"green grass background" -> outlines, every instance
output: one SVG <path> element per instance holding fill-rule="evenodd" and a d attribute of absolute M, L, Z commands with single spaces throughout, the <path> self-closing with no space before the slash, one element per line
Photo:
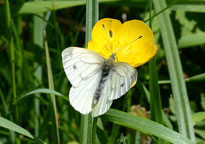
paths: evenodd
<path fill-rule="evenodd" d="M 0 3 L 0 144 L 22 144 L 26 143 L 71 144 L 81 143 L 88 144 L 102 143 L 115 144 L 146 144 L 150 143 L 157 144 L 166 144 L 170 143 L 179 144 L 190 144 L 194 143 L 201 144 L 205 144 L 205 65 L 204 61 L 205 53 L 205 0 L 162 0 L 83 0 L 51 1 L 1 0 Z M 149 63 L 137 68 L 139 75 L 137 84 L 123 97 L 114 101 L 110 110 L 104 115 L 98 118 L 93 119 L 90 115 L 82 116 L 71 107 L 68 96 L 69 90 L 71 86 L 66 77 L 62 67 L 61 52 L 67 47 L 71 46 L 86 47 L 87 43 L 90 39 L 92 27 L 98 20 L 106 17 L 118 19 L 123 22 L 127 20 L 139 19 L 145 22 L 152 28 L 158 48 L 157 54 Z"/>

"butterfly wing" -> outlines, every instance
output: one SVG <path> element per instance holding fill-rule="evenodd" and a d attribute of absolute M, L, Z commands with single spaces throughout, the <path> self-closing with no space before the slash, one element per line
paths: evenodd
<path fill-rule="evenodd" d="M 96 83 L 100 83 L 99 82 L 101 76 L 102 66 L 104 62 L 104 58 L 102 56 L 95 52 L 87 49 L 74 47 L 69 47 L 62 52 L 63 67 L 67 77 L 71 83 L 72 84 L 72 88 L 70 90 L 69 95 L 69 99 L 72 106 L 78 111 L 83 114 L 88 114 L 92 109 L 92 105 L 93 97 L 97 87 Z"/>
<path fill-rule="evenodd" d="M 138 76 L 136 69 L 131 66 L 128 64 L 124 62 L 119 62 L 114 64 L 114 71 L 111 79 L 112 79 L 111 89 L 111 93 L 109 97 L 109 100 L 114 100 L 119 98 L 127 92 L 137 80 L 137 76 Z"/>
<path fill-rule="evenodd" d="M 102 56 L 95 52 L 88 49 L 75 47 L 68 47 L 70 48 L 66 48 L 62 53 L 62 55 L 63 67 L 67 77 L 73 86 L 78 86 L 83 80 L 87 79 L 97 72 L 99 71 L 104 62 L 104 58 Z"/>
<path fill-rule="evenodd" d="M 95 107 L 93 108 L 92 115 L 95 117 L 104 114 L 110 107 L 112 103 L 112 101 L 124 95 L 131 87 L 137 79 L 137 71 L 133 67 L 128 64 L 123 62 L 118 62 L 120 63 L 114 63 L 114 65 L 112 69 L 111 69 L 108 77 L 106 81 L 99 100 Z"/>
<path fill-rule="evenodd" d="M 72 106 L 78 111 L 82 114 L 87 114 L 91 112 L 92 110 L 92 105 L 95 91 L 96 91 L 98 85 L 95 83 L 99 83 L 100 77 L 100 72 L 101 74 L 100 70 L 99 73 L 94 74 L 89 78 L 86 80 L 82 81 L 82 83 L 78 86 L 76 87 L 72 86 L 69 93 L 69 99 Z"/>

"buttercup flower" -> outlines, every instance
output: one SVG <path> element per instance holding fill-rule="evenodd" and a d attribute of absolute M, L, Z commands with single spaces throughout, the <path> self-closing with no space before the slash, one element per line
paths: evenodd
<path fill-rule="evenodd" d="M 63 66 L 66 74 L 68 78 L 72 85 L 69 94 L 69 99 L 72 106 L 78 111 L 83 114 L 92 113 L 92 117 L 96 117 L 105 113 L 110 107 L 113 101 L 114 100 L 119 98 L 125 94 L 132 86 L 134 86 L 137 80 L 137 72 L 135 68 L 132 68 L 142 65 L 155 55 L 157 48 L 154 42 L 153 34 L 150 28 L 146 24 L 141 21 L 137 20 L 128 21 L 123 24 L 119 21 L 114 19 L 106 18 L 97 22 L 93 29 L 92 34 L 92 40 L 88 44 L 88 49 L 73 47 L 66 48 L 62 53 Z"/>
<path fill-rule="evenodd" d="M 134 67 L 137 67 L 145 63 L 151 59 L 155 54 L 157 50 L 157 46 L 154 43 L 154 38 L 152 30 L 150 29 L 148 25 L 143 22 L 139 20 L 134 20 L 128 21 L 122 24 L 119 20 L 109 18 L 105 18 L 100 20 L 95 24 L 95 25 L 92 32 L 92 39 L 88 44 L 88 49 L 95 51 L 102 55 L 104 58 L 108 58 L 112 53 L 116 53 L 116 62 L 125 62 L 129 64 Z"/>

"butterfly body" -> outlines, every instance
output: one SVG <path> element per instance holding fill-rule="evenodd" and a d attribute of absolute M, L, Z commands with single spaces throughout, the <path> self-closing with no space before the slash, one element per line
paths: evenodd
<path fill-rule="evenodd" d="M 137 71 L 133 67 L 126 63 L 122 62 L 115 62 L 115 54 L 111 55 L 110 57 L 106 59 L 100 55 L 98 53 L 88 49 L 75 47 L 70 47 L 65 49 L 62 53 L 63 62 L 63 66 L 66 74 L 72 85 L 69 93 L 69 97 L 71 105 L 78 111 L 83 114 L 87 114 L 91 112 L 94 117 L 104 114 L 110 107 L 114 99 L 116 99 L 120 97 L 126 93 L 137 79 Z"/>
<path fill-rule="evenodd" d="M 112 67 L 113 69 L 114 61 L 114 56 L 112 55 L 107 59 L 105 59 L 104 64 L 102 66 L 102 72 L 101 77 L 99 82 L 98 87 L 96 90 L 94 97 L 94 99 L 93 104 L 95 105 L 98 101 L 100 97 L 102 91 L 104 87 L 104 85 L 107 79 L 111 74 L 113 70 Z"/>

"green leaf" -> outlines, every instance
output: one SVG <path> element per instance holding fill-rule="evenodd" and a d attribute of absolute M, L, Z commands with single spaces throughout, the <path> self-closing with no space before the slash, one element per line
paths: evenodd
<path fill-rule="evenodd" d="M 188 96 L 187 92 L 182 68 L 177 45 L 172 25 L 170 17 L 168 11 L 164 11 L 164 12 L 157 16 L 159 22 L 162 38 L 167 60 L 169 73 L 171 81 L 172 90 L 176 106 L 177 111 L 176 112 L 178 127 L 181 134 L 189 138 L 193 141 L 195 141 L 195 137 L 192 123 L 191 118 L 191 114 Z M 154 5 L 156 12 L 158 12 L 167 7 L 166 3 L 165 1 L 157 0 L 153 0 Z"/>
<path fill-rule="evenodd" d="M 46 12 L 50 10 L 57 10 L 65 8 L 77 6 L 82 5 L 83 5 L 87 2 L 84 0 L 68 1 L 63 0 L 61 1 L 37 1 L 25 2 L 20 9 L 19 8 L 18 14 L 32 14 L 36 13 L 34 14 L 42 13 Z M 118 1 L 120 0 L 100 0 L 100 2 L 107 2 Z"/>
<path fill-rule="evenodd" d="M 204 139 L 205 139 L 205 130 L 195 129 L 195 133 L 200 136 Z M 203 143 L 198 143 L 201 144 Z M 204 141 L 205 143 L 205 140 Z"/>
<path fill-rule="evenodd" d="M 199 112 L 192 114 L 192 121 L 193 125 L 194 125 L 199 122 L 205 119 L 205 112 Z"/>
<path fill-rule="evenodd" d="M 202 109 L 205 110 L 205 93 L 201 93 L 200 98 L 201 96 L 201 103 L 200 101 Z"/>
<path fill-rule="evenodd" d="M 24 95 L 20 97 L 17 101 L 18 102 L 24 98 L 31 95 L 36 94 L 42 93 L 49 94 L 53 94 L 62 98 L 66 100 L 67 101 L 69 101 L 69 98 L 66 96 L 65 96 L 62 94 L 54 90 L 43 88 L 39 89 L 36 89 L 32 91 L 31 91 Z"/>
<path fill-rule="evenodd" d="M 201 32 L 198 33 L 185 35 L 180 38 L 179 41 L 179 48 L 184 48 L 194 46 L 205 44 L 205 33 Z M 205 11 L 205 8 L 204 9 Z"/>
<path fill-rule="evenodd" d="M 167 128 L 160 124 L 153 121 L 149 120 L 136 116 L 123 112 L 117 110 L 111 109 L 106 113 L 106 114 L 102 116 L 103 119 L 120 125 L 137 130 L 144 133 L 149 135 L 153 135 L 168 141 L 175 144 L 194 144 L 192 141 L 186 138 L 180 134 L 174 131 Z"/>
<path fill-rule="evenodd" d="M 186 79 L 186 82 L 201 82 L 205 81 L 205 73 L 201 73 L 203 74 L 196 75 Z"/>
<path fill-rule="evenodd" d="M 178 4 L 171 7 L 171 10 L 183 10 L 187 12 L 197 12 L 202 13 L 203 12 L 204 14 L 205 10 L 205 5 L 199 4 L 195 5 L 197 4 L 186 4 L 182 3 L 184 4 Z"/>
<path fill-rule="evenodd" d="M 185 79 L 186 82 L 204 82 L 205 80 L 205 73 L 201 73 L 203 74 L 199 74 Z M 172 82 L 169 80 L 161 80 L 157 82 L 160 84 L 169 84 Z"/>
<path fill-rule="evenodd" d="M 52 120 L 54 124 L 55 125 L 52 125 L 55 130 L 54 132 L 53 130 L 53 134 L 52 136 L 54 140 L 55 143 L 60 144 L 60 138 L 58 126 L 57 113 L 56 99 L 55 94 L 51 93 L 50 96 L 51 96 L 51 100 L 53 108 L 53 114 L 54 116 Z M 49 51 L 48 46 L 46 34 L 46 30 L 44 33 L 45 45 L 45 49 L 46 61 L 47 67 L 48 81 L 49 89 L 53 90 L 54 92 L 54 83 L 53 79 L 52 68 L 51 64 Z"/>
<path fill-rule="evenodd" d="M 35 138 L 29 133 L 31 132 L 29 132 L 23 128 L 14 123 L 13 122 L 6 119 L 2 117 L 0 117 L 0 127 L 2 127 L 13 131 L 18 132 L 18 133 L 26 136 L 33 139 Z"/>
<path fill-rule="evenodd" d="M 86 115 L 81 115 L 81 127 L 80 125 L 81 132 L 80 143 L 83 144 L 90 144 L 94 143 L 95 144 L 96 140 L 96 122 L 97 120 L 90 115 L 92 114 L 88 114 Z M 91 41 L 91 35 L 92 29 L 94 25 L 98 20 L 99 6 L 98 0 L 87 0 L 86 3 L 86 29 L 85 44 L 87 48 L 88 42 L 90 39 Z"/>

